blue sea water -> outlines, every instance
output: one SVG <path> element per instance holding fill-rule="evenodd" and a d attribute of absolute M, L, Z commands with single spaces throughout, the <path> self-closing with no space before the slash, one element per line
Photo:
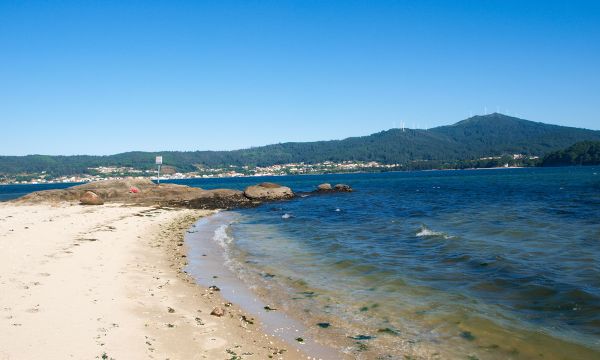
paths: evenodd
<path fill-rule="evenodd" d="M 271 203 L 255 208 L 230 212 L 226 224 L 228 255 L 238 266 L 239 276 L 255 285 L 260 296 L 314 328 L 314 336 L 341 347 L 344 351 L 363 358 L 491 358 L 600 359 L 600 167 L 549 168 L 411 172 L 395 173 L 186 180 L 177 182 L 205 188 L 240 188 L 263 181 L 273 181 L 307 193 L 323 182 L 350 184 L 355 192 L 320 195 L 307 194 L 290 201 Z"/>
<path fill-rule="evenodd" d="M 35 191 L 40 191 L 56 189 L 62 189 L 70 187 L 80 183 L 53 183 L 51 184 L 16 184 L 0 185 L 0 202 L 6 201 L 20 197 Z"/>
<path fill-rule="evenodd" d="M 269 204 L 254 209 L 238 210 L 228 224 L 232 256 L 261 281 L 267 299 L 312 325 L 325 321 L 337 325 L 315 331 L 318 338 L 330 335 L 346 339 L 345 346 L 355 353 L 396 358 L 404 354 L 427 357 L 486 358 L 600 358 L 600 169 L 596 167 L 566 168 L 480 170 L 283 177 L 273 180 L 299 191 L 309 191 L 322 182 L 350 184 L 356 192 L 301 197 L 296 200 Z M 226 185 L 242 187 L 257 179 L 233 179 Z"/>

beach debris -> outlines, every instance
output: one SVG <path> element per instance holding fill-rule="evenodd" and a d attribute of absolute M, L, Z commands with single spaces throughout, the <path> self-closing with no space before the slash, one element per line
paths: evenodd
<path fill-rule="evenodd" d="M 359 352 L 367 351 L 369 346 L 364 343 L 360 342 L 356 342 L 356 351 Z"/>
<path fill-rule="evenodd" d="M 106 352 L 103 352 L 101 356 L 99 357 L 103 360 L 114 360 L 114 358 L 109 356 Z"/>
<path fill-rule="evenodd" d="M 364 335 L 360 334 L 359 335 L 353 336 L 349 336 L 350 339 L 362 341 L 365 340 L 369 340 L 375 338 L 375 336 L 368 335 Z"/>
<path fill-rule="evenodd" d="M 215 285 L 212 285 L 208 287 L 209 290 L 214 291 L 220 291 L 220 288 Z"/>
<path fill-rule="evenodd" d="M 240 360 L 243 358 L 240 356 L 234 351 L 230 349 L 226 349 L 226 353 L 227 353 L 232 356 L 228 359 L 232 360 Z"/>
<path fill-rule="evenodd" d="M 396 330 L 388 327 L 384 328 L 382 328 L 378 329 L 378 332 L 381 333 L 397 336 L 399 335 L 399 331 Z"/>
<path fill-rule="evenodd" d="M 302 337 L 299 337 L 295 338 L 296 341 L 300 343 L 304 343 L 305 342 L 303 338 Z"/>
<path fill-rule="evenodd" d="M 198 325 L 205 325 L 205 324 L 200 317 L 195 317 L 195 320 Z"/>
<path fill-rule="evenodd" d="M 140 192 L 139 188 L 138 188 L 135 186 L 131 186 L 129 190 L 130 193 L 136 194 Z"/>
<path fill-rule="evenodd" d="M 248 324 L 254 324 L 254 321 L 251 319 L 250 319 L 244 315 L 243 314 L 240 318 L 240 320 Z"/>
<path fill-rule="evenodd" d="M 275 311 L 278 309 L 274 308 L 273 308 L 268 305 L 263 307 L 265 308 L 264 309 L 267 311 Z"/>
<path fill-rule="evenodd" d="M 226 307 L 230 307 L 234 305 L 230 302 L 228 302 L 223 305 Z"/>
<path fill-rule="evenodd" d="M 321 323 L 317 323 L 317 327 L 318 326 L 321 328 L 328 328 L 332 325 L 330 323 L 326 322 L 319 322 Z"/>
<path fill-rule="evenodd" d="M 210 315 L 217 316 L 217 317 L 221 317 L 225 315 L 225 310 L 223 308 L 219 307 L 214 307 L 210 314 Z"/>
<path fill-rule="evenodd" d="M 465 339 L 469 341 L 473 341 L 475 338 L 475 336 L 469 331 L 464 331 L 459 335 L 464 339 Z"/>
<path fill-rule="evenodd" d="M 318 295 L 313 291 L 304 291 L 299 293 L 305 297 L 308 298 L 312 298 Z"/>
<path fill-rule="evenodd" d="M 169 307 L 168 308 L 168 312 L 170 313 L 174 313 L 175 311 L 173 308 Z"/>
<path fill-rule="evenodd" d="M 85 192 L 80 198 L 80 203 L 83 205 L 102 205 L 105 203 L 104 202 L 100 196 L 95 193 L 91 191 L 85 191 Z"/>

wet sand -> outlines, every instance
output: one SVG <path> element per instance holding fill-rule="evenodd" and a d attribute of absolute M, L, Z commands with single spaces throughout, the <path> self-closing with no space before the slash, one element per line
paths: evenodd
<path fill-rule="evenodd" d="M 306 355 L 278 338 L 266 334 L 257 322 L 251 324 L 243 319 L 253 319 L 234 304 L 227 304 L 219 292 L 196 285 L 189 276 L 181 271 L 186 264 L 184 233 L 198 218 L 212 213 L 207 211 L 109 205 L 88 207 L 73 204 L 45 205 L 18 205 L 3 202 L 0 206 L 0 349 L 0 359 L 103 359 L 203 359 L 256 358 L 307 359 Z M 223 318 L 209 315 L 217 305 L 226 310 Z"/>
<path fill-rule="evenodd" d="M 206 287 L 213 285 L 217 286 L 224 298 L 236 304 L 253 316 L 252 323 L 258 323 L 265 332 L 281 339 L 293 348 L 300 348 L 312 357 L 323 359 L 351 359 L 355 358 L 354 354 L 347 354 L 340 351 L 326 341 L 326 337 L 318 337 L 299 321 L 297 317 L 291 315 L 284 309 L 262 300 L 262 293 L 271 290 L 266 288 L 259 288 L 261 283 L 257 281 L 248 286 L 247 282 L 240 279 L 240 273 L 232 268 L 231 260 L 225 254 L 225 244 L 220 245 L 219 242 L 227 241 L 228 237 L 225 233 L 223 224 L 227 224 L 231 219 L 228 213 L 222 213 L 201 219 L 189 230 L 185 240 L 188 248 L 188 255 L 189 263 L 185 268 L 193 279 L 199 284 Z"/>

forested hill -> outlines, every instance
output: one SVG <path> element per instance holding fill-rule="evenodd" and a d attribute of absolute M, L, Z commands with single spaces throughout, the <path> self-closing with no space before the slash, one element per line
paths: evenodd
<path fill-rule="evenodd" d="M 295 162 L 316 163 L 326 161 L 338 162 L 347 160 L 364 161 L 376 161 L 389 164 L 399 163 L 404 164 L 417 160 L 458 161 L 507 154 L 521 154 L 541 156 L 567 147 L 579 141 L 590 140 L 600 141 L 600 131 L 559 126 L 530 121 L 495 113 L 490 115 L 472 117 L 452 125 L 423 130 L 405 129 L 393 129 L 366 136 L 329 141 L 284 143 L 231 151 L 159 152 L 130 152 L 107 156 L 55 156 L 33 155 L 19 157 L 11 156 L 0 156 L 0 174 L 14 174 L 47 171 L 56 175 L 84 173 L 88 167 L 107 166 L 129 166 L 142 169 L 153 168 L 155 155 L 163 155 L 165 164 L 173 166 L 180 171 L 194 171 L 198 166 L 213 167 L 228 165 L 254 165 L 263 166 Z"/>
<path fill-rule="evenodd" d="M 600 165 L 600 141 L 581 141 L 565 149 L 550 153 L 543 158 L 541 165 L 544 166 L 559 166 L 582 165 Z"/>

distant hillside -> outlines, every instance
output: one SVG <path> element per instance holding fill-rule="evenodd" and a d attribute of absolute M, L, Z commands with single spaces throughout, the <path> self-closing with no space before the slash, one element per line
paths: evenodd
<path fill-rule="evenodd" d="M 296 162 L 315 163 L 326 161 L 340 162 L 345 160 L 366 161 L 376 161 L 388 164 L 408 164 L 414 161 L 431 161 L 431 166 L 445 162 L 468 160 L 518 153 L 541 156 L 567 147 L 576 142 L 587 140 L 600 141 L 600 131 L 559 126 L 530 121 L 495 113 L 490 115 L 472 117 L 452 125 L 423 130 L 405 129 L 393 129 L 366 136 L 329 141 L 284 143 L 231 151 L 159 152 L 130 152 L 107 156 L 55 156 L 33 155 L 20 157 L 0 156 L 0 174 L 14 174 L 47 171 L 55 175 L 84 173 L 88 167 L 107 166 L 128 166 L 143 169 L 153 168 L 156 154 L 163 155 L 165 163 L 183 172 L 192 171 L 199 167 L 215 167 L 233 165 L 267 166 L 277 164 Z"/>
<path fill-rule="evenodd" d="M 581 141 L 565 149 L 550 153 L 543 158 L 541 165 L 544 166 L 557 166 L 580 165 L 600 165 L 600 141 Z"/>

